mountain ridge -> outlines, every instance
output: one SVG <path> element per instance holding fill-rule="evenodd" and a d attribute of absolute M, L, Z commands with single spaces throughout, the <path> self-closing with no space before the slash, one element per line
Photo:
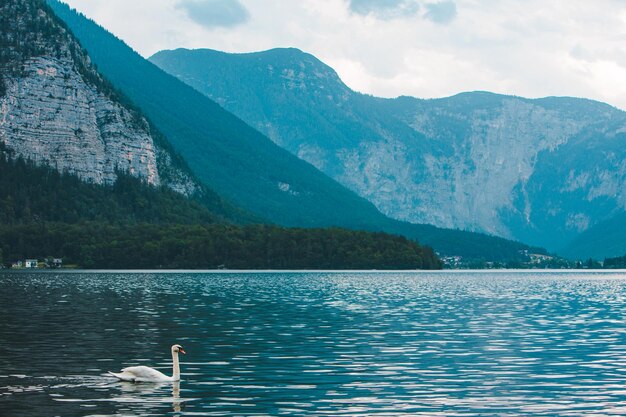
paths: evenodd
<path fill-rule="evenodd" d="M 400 220 L 489 233 L 559 250 L 582 231 L 624 209 L 626 205 L 626 192 L 615 185 L 626 182 L 626 168 L 621 163 L 626 157 L 616 144 L 624 145 L 622 133 L 626 125 L 626 113 L 610 105 L 593 100 L 568 97 L 550 97 L 530 99 L 487 92 L 467 92 L 440 99 L 419 99 L 406 96 L 393 99 L 379 98 L 354 92 L 335 77 L 323 85 L 318 74 L 336 74 L 331 68 L 309 54 L 298 55 L 298 50 L 289 50 L 277 65 L 273 57 L 285 50 L 233 55 L 202 50 L 178 50 L 155 53 L 150 60 L 215 100 L 270 137 L 276 143 L 315 166 L 352 190 L 371 201 L 385 214 Z M 596 169 L 583 162 L 590 155 L 584 141 L 597 144 L 592 154 L 601 169 Z M 566 166 L 558 162 L 570 160 L 576 165 Z"/>

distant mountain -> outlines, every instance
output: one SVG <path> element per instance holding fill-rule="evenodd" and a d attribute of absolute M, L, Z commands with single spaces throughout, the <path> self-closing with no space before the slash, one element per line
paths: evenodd
<path fill-rule="evenodd" d="M 322 173 L 313 166 L 294 156 L 199 92 L 145 60 L 126 45 L 95 23 L 55 0 L 49 0 L 50 5 L 58 16 L 66 22 L 99 70 L 111 83 L 137 106 L 185 159 L 197 177 L 222 195 L 246 209 L 272 222 L 286 226 L 315 227 L 336 226 L 400 234 L 433 247 L 441 253 L 500 261 L 520 258 L 520 251 L 528 249 L 526 245 L 477 233 L 441 229 L 427 225 L 416 225 L 392 220 L 384 216 L 369 202 Z"/>
<path fill-rule="evenodd" d="M 394 101 L 394 109 L 404 120 L 433 140 L 445 143 L 449 150 L 427 173 L 434 191 L 436 187 L 449 191 L 426 202 L 431 209 L 446 198 L 452 198 L 452 211 L 457 217 L 452 223 L 469 222 L 468 229 L 488 231 L 559 251 L 580 233 L 607 219 L 625 211 L 626 202 L 626 113 L 602 103 L 583 99 L 567 98 L 549 98 L 532 100 L 482 93 L 466 93 L 446 99 L 427 101 L 400 99 Z M 424 161 L 434 161 L 434 153 L 424 155 Z M 440 146 L 438 152 L 446 152 Z"/>
<path fill-rule="evenodd" d="M 602 260 L 608 257 L 616 257 L 626 255 L 626 213 L 620 213 L 593 226 L 579 235 L 574 239 L 561 251 L 563 255 L 575 259 L 585 259 L 592 258 L 598 260 Z"/>
<path fill-rule="evenodd" d="M 553 250 L 560 249 L 581 232 L 625 210 L 626 198 L 626 113 L 603 103 L 573 98 L 549 98 L 533 100 L 482 92 L 465 93 L 444 99 L 422 100 L 409 97 L 382 99 L 357 93 L 349 89 L 332 69 L 311 55 L 295 49 L 280 49 L 248 54 L 230 54 L 209 50 L 178 50 L 155 53 L 151 61 L 219 103 L 268 136 L 276 143 L 315 166 L 376 205 L 384 213 L 397 219 L 446 227 L 480 231 L 547 247 Z"/>

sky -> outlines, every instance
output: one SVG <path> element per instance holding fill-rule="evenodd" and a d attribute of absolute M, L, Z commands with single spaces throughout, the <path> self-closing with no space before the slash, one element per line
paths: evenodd
<path fill-rule="evenodd" d="M 444 97 L 467 91 L 481 90 L 526 97 L 569 96 L 591 98 L 626 110 L 626 0 L 524 0 L 165 0 L 65 0 L 68 4 L 102 25 L 145 57 L 164 49 L 187 48 L 209 48 L 229 52 L 254 52 L 279 47 L 295 47 L 312 54 L 335 69 L 343 81 L 354 90 L 382 97 L 408 95 L 423 98 Z"/>

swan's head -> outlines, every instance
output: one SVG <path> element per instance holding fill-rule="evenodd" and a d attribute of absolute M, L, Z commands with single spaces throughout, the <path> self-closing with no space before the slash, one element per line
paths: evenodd
<path fill-rule="evenodd" d="M 176 344 L 172 346 L 171 349 L 173 353 L 179 353 L 186 354 L 186 353 L 182 347 L 181 345 Z"/>

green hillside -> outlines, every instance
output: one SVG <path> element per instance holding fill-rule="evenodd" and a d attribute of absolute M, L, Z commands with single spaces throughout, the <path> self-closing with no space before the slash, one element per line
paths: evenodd
<path fill-rule="evenodd" d="M 162 223 L 181 223 L 185 224 L 222 222 L 226 220 L 223 214 L 209 209 L 213 205 L 205 200 L 188 199 L 166 187 L 154 188 L 143 183 L 135 177 L 122 173 L 113 185 L 97 185 L 84 182 L 75 175 L 59 173 L 56 169 L 46 166 L 39 166 L 19 158 L 13 159 L 10 152 L 0 142 L 0 223 L 6 225 L 36 222 L 57 222 L 72 223 L 80 221 L 91 221 L 115 223 L 133 223 L 137 222 Z M 241 212 L 238 221 L 252 220 L 252 216 Z"/>

